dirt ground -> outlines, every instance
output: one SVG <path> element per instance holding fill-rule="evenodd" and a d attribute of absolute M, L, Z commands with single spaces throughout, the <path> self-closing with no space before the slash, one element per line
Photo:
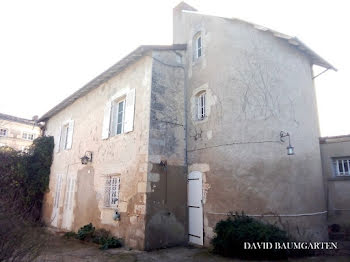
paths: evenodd
<path fill-rule="evenodd" d="M 99 262 L 117 262 L 137 262 L 135 261 L 144 262 L 167 261 L 174 262 L 188 262 L 186 261 L 211 262 L 241 261 L 243 260 L 229 259 L 212 254 L 206 248 L 178 247 L 158 250 L 150 252 L 131 250 L 125 248 L 111 249 L 103 251 L 98 249 L 98 246 L 93 244 L 87 243 L 72 239 L 65 239 L 61 237 L 53 236 L 42 249 L 39 256 L 33 261 L 38 262 Z M 287 261 L 304 262 L 309 262 L 313 261 L 318 262 L 346 262 L 350 261 L 350 254 L 342 254 L 342 256 L 332 256 L 312 257 L 300 259 L 291 259 Z"/>

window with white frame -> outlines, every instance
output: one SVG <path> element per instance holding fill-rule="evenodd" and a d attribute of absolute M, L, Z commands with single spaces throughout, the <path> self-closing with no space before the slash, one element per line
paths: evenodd
<path fill-rule="evenodd" d="M 334 174 L 337 176 L 350 176 L 350 157 L 345 157 L 343 158 L 333 158 L 333 164 Z"/>
<path fill-rule="evenodd" d="M 108 99 L 105 105 L 104 112 L 102 130 L 102 139 L 107 139 L 112 136 L 115 136 L 119 134 L 126 133 L 133 131 L 134 125 L 135 100 L 136 88 L 126 88 L 120 90 Z"/>
<path fill-rule="evenodd" d="M 119 99 L 112 102 L 111 125 L 110 123 L 110 135 L 113 136 L 123 133 L 124 133 L 125 112 L 125 109 L 126 99 L 124 98 L 120 99 Z"/>
<path fill-rule="evenodd" d="M 69 125 L 68 123 L 62 126 L 61 137 L 61 149 L 67 149 L 67 145 L 69 132 Z"/>
<path fill-rule="evenodd" d="M 120 176 L 108 176 L 107 178 L 106 176 L 105 187 L 105 196 L 104 203 L 106 207 L 114 207 L 118 205 L 119 201 L 119 196 L 120 180 Z"/>
<path fill-rule="evenodd" d="M 23 139 L 28 140 L 34 140 L 35 135 L 32 133 L 23 132 L 22 137 Z"/>
<path fill-rule="evenodd" d="M 206 116 L 206 93 L 207 92 L 203 91 L 198 94 L 197 94 L 196 98 L 197 120 L 203 120 Z"/>
<path fill-rule="evenodd" d="M 0 128 L 0 136 L 7 136 L 8 134 L 8 130 L 4 128 Z"/>
<path fill-rule="evenodd" d="M 193 40 L 193 44 L 194 56 L 193 54 L 194 60 L 196 60 L 202 56 L 202 39 L 201 32 L 199 32 L 194 36 Z"/>
<path fill-rule="evenodd" d="M 74 120 L 68 120 L 70 121 L 65 121 L 59 128 L 57 136 L 55 136 L 55 151 L 58 152 L 61 150 L 66 150 L 71 149 L 72 145 L 73 137 L 74 124 Z"/>

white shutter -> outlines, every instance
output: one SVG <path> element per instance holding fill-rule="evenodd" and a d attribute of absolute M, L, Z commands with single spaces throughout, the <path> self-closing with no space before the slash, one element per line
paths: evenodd
<path fill-rule="evenodd" d="M 60 147 L 61 133 L 62 128 L 60 125 L 58 132 L 58 133 L 55 137 L 55 152 L 59 152 L 60 151 Z"/>
<path fill-rule="evenodd" d="M 111 106 L 111 101 L 108 101 L 105 106 L 104 112 L 104 116 L 102 130 L 102 139 L 107 139 L 109 136 L 110 128 L 110 124 Z"/>
<path fill-rule="evenodd" d="M 68 128 L 67 141 L 66 146 L 67 144 L 66 149 L 71 149 L 72 145 L 73 134 L 74 126 L 74 120 L 70 120 L 68 124 L 69 125 Z"/>
<path fill-rule="evenodd" d="M 135 88 L 132 88 L 127 94 L 126 98 L 125 113 L 124 132 L 125 133 L 132 131 L 133 131 L 134 116 L 135 104 Z"/>

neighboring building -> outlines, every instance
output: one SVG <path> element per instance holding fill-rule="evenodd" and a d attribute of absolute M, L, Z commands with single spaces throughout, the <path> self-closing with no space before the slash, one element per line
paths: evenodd
<path fill-rule="evenodd" d="M 74 230 L 90 222 L 97 226 L 109 229 L 114 234 L 125 239 L 127 245 L 138 249 L 151 249 L 190 242 L 209 246 L 215 224 L 231 210 L 253 215 L 269 214 L 265 219 L 277 223 L 300 240 L 327 240 L 326 207 L 320 153 L 318 120 L 312 68 L 314 64 L 334 70 L 332 66 L 297 39 L 244 21 L 201 14 L 183 2 L 174 9 L 174 46 L 141 46 L 133 52 L 42 116 L 40 121 L 46 121 L 45 134 L 55 137 L 55 150 L 50 179 L 50 192 L 46 194 L 43 215 L 48 224 L 61 229 Z M 288 132 L 296 153 L 292 156 L 286 154 L 287 143 L 281 142 L 281 131 Z"/>
<path fill-rule="evenodd" d="M 0 113 L 0 146 L 7 146 L 20 151 L 26 151 L 30 146 L 35 138 L 41 135 L 41 130 L 39 126 L 35 120 L 30 120 L 13 116 Z"/>
<path fill-rule="evenodd" d="M 323 168 L 324 179 L 326 192 L 328 211 L 328 221 L 329 225 L 334 224 L 340 225 L 343 229 L 350 226 L 350 152 L 350 135 L 343 135 L 345 136 L 322 137 L 320 140 L 321 153 Z"/>

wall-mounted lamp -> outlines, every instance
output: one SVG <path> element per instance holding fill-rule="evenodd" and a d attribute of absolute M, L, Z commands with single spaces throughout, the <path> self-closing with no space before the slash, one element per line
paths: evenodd
<path fill-rule="evenodd" d="M 118 210 L 115 210 L 113 217 L 114 220 L 116 221 L 120 221 L 120 214 Z"/>
<path fill-rule="evenodd" d="M 81 158 L 81 162 L 84 166 L 85 165 L 89 162 L 92 162 L 92 152 L 90 151 L 86 151 L 84 156 L 82 157 Z"/>
<path fill-rule="evenodd" d="M 294 155 L 294 147 L 291 146 L 290 135 L 288 132 L 281 131 L 280 134 L 280 140 L 281 142 L 285 142 L 284 138 L 287 137 L 288 137 L 289 145 L 288 143 L 287 150 L 287 154 L 290 155 Z"/>

